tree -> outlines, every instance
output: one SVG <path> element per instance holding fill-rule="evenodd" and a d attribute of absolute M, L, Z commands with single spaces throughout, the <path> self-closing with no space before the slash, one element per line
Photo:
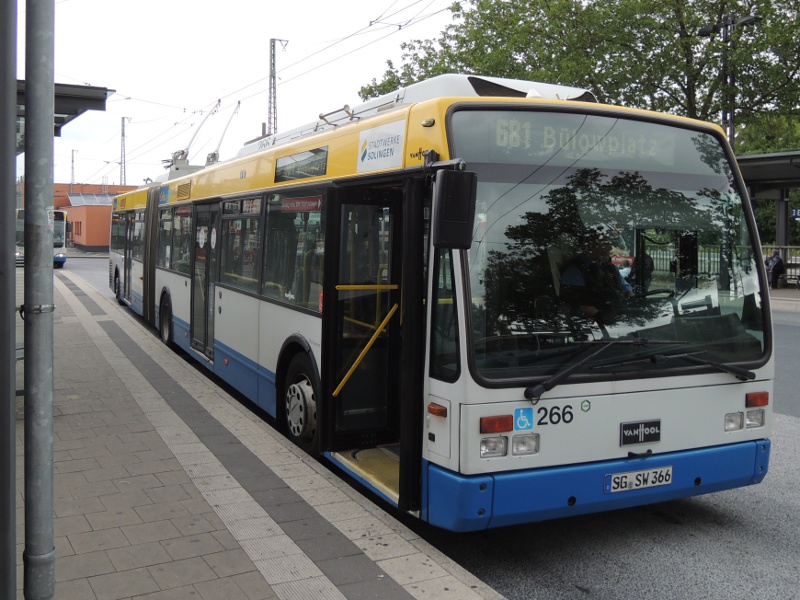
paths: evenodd
<path fill-rule="evenodd" d="M 416 40 L 403 44 L 403 63 L 398 69 L 390 62 L 381 82 L 374 80 L 359 91 L 363 100 L 448 71 L 554 82 L 591 89 L 601 102 L 651 109 L 714 122 L 731 96 L 721 77 L 723 60 L 736 74 L 736 119 L 740 127 L 755 123 L 761 114 L 777 114 L 784 118 L 800 117 L 800 0 L 463 0 L 452 5 L 453 21 L 436 40 Z M 721 36 L 707 37 L 698 36 L 700 28 L 722 22 L 726 16 L 743 16 L 752 14 L 763 18 L 757 25 L 733 27 L 729 43 L 723 43 Z"/>

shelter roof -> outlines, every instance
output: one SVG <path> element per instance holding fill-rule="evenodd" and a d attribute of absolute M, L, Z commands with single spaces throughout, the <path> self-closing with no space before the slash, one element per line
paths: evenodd
<path fill-rule="evenodd" d="M 94 205 L 108 206 L 112 205 L 113 196 L 106 194 L 87 194 L 77 193 L 79 194 L 69 193 L 68 198 L 71 207 L 79 206 Z"/>
<path fill-rule="evenodd" d="M 62 127 L 88 110 L 94 110 L 105 111 L 107 98 L 114 94 L 115 90 L 101 87 L 64 84 L 55 83 L 54 110 L 54 136 L 60 137 Z M 17 79 L 17 127 L 16 154 L 18 155 L 24 152 L 24 146 L 26 102 L 26 81 Z"/>
<path fill-rule="evenodd" d="M 800 151 L 794 151 L 756 155 L 738 156 L 737 160 L 745 182 L 751 190 L 753 195 L 760 191 L 800 188 Z"/>

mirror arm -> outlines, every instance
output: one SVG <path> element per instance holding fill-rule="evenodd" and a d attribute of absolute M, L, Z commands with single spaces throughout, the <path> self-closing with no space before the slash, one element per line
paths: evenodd
<path fill-rule="evenodd" d="M 459 158 L 442 161 L 438 160 L 439 156 L 437 152 L 433 150 L 426 150 L 424 153 L 424 172 L 429 173 L 434 173 L 439 170 L 449 170 L 464 171 L 466 168 L 466 164 L 464 160 Z"/>

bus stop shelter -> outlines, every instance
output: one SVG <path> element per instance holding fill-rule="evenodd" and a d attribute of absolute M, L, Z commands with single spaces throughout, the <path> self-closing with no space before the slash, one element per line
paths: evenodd
<path fill-rule="evenodd" d="M 781 246 L 788 246 L 789 202 L 789 194 L 792 189 L 800 188 L 800 151 L 743 156 L 737 157 L 738 163 L 751 197 L 755 203 L 761 200 L 776 200 L 776 245 Z"/>

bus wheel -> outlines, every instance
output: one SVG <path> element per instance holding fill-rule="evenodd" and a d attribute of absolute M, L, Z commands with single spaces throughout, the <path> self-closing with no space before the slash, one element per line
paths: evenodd
<path fill-rule="evenodd" d="M 315 369 L 309 357 L 303 353 L 299 353 L 292 358 L 286 373 L 283 392 L 284 406 L 284 427 L 289 438 L 297 445 L 312 455 L 318 453 L 319 443 L 317 428 L 317 406 L 316 401 L 317 387 L 315 383 Z"/>
<path fill-rule="evenodd" d="M 114 280 L 114 286 L 113 290 L 117 300 L 119 304 L 124 305 L 124 302 L 122 296 L 122 292 L 120 283 L 120 279 L 118 273 L 115 273 Z"/>
<path fill-rule="evenodd" d="M 162 301 L 159 313 L 159 328 L 160 338 L 163 343 L 169 347 L 173 346 L 172 313 L 171 315 L 171 305 L 170 300 L 166 299 Z"/>

